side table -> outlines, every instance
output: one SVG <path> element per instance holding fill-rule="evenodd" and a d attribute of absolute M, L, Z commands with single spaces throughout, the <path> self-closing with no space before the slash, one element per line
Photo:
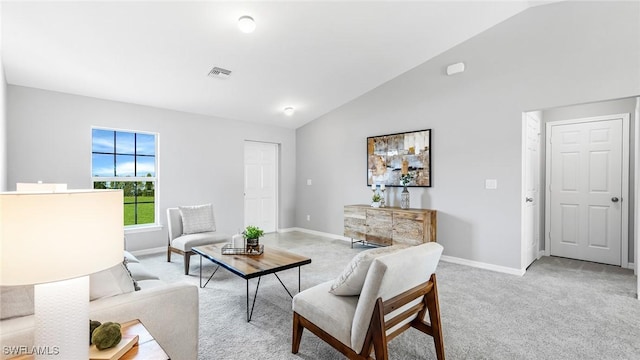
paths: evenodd
<path fill-rule="evenodd" d="M 121 327 L 123 335 L 139 336 L 138 344 L 132 348 L 121 357 L 120 360 L 143 359 L 149 359 L 170 360 L 170 358 L 167 354 L 148 331 L 141 321 L 137 319 L 121 323 Z M 21 355 L 16 357 L 10 358 L 10 360 L 34 360 L 34 355 Z"/>

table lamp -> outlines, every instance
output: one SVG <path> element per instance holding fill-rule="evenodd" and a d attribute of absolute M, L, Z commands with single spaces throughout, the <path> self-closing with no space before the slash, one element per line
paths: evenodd
<path fill-rule="evenodd" d="M 7 286 L 34 284 L 34 311 L 35 323 L 34 346 L 28 350 L 38 359 L 89 359 L 89 274 L 107 269 L 123 261 L 123 194 L 121 190 L 67 190 L 59 192 L 39 192 L 33 191 L 0 193 L 0 285 Z"/>

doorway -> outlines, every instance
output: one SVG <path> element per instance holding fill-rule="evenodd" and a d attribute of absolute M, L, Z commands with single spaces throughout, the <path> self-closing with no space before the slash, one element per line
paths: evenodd
<path fill-rule="evenodd" d="M 244 148 L 244 226 L 252 225 L 260 227 L 266 233 L 277 231 L 278 198 L 279 178 L 278 180 L 279 166 L 279 144 L 250 141 L 245 141 Z"/>
<path fill-rule="evenodd" d="M 546 174 L 545 249 L 547 254 L 620 266 L 625 266 L 628 249 L 629 164 L 629 114 L 604 116 L 552 122 L 546 124 Z"/>

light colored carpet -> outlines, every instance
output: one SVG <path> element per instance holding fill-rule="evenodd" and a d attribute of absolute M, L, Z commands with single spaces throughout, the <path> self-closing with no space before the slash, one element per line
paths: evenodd
<path fill-rule="evenodd" d="M 640 302 L 635 297 L 636 280 L 633 271 L 616 267 L 553 257 L 544 257 L 534 263 L 523 278 L 440 261 L 437 272 L 446 357 L 452 359 L 640 359 Z M 271 274 L 262 279 L 252 320 L 246 323 L 246 281 L 221 268 L 206 287 L 200 290 L 200 324 L 199 359 L 344 359 L 342 355 L 308 332 L 304 333 L 299 354 L 291 354 L 291 300 L 275 277 Z M 352 250 L 347 242 L 296 232 L 267 235 L 263 242 L 311 257 L 313 263 L 302 267 L 302 289 L 336 277 L 355 254 L 367 248 L 359 246 Z M 390 343 L 390 359 L 435 359 L 433 339 L 411 328 Z M 193 256 L 190 275 L 184 276 L 182 258 L 175 256 L 172 263 L 166 263 L 166 254 L 139 257 L 146 266 L 167 282 L 182 281 L 198 284 L 199 256 Z M 279 273 L 280 277 L 294 294 L 297 290 L 297 268 Z M 215 266 L 204 259 L 204 274 L 211 274 Z M 250 280 L 250 292 L 254 292 L 256 280 Z"/>

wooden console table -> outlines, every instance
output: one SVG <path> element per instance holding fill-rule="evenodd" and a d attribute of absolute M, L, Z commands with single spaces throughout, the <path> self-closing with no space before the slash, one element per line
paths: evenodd
<path fill-rule="evenodd" d="M 351 244 L 358 242 L 365 244 L 369 243 L 375 245 L 386 246 L 394 244 L 405 244 L 416 245 L 427 242 L 435 242 L 437 227 L 436 217 L 437 211 L 428 209 L 403 209 L 396 207 L 375 208 L 368 205 L 344 205 L 344 236 L 351 238 Z"/>

